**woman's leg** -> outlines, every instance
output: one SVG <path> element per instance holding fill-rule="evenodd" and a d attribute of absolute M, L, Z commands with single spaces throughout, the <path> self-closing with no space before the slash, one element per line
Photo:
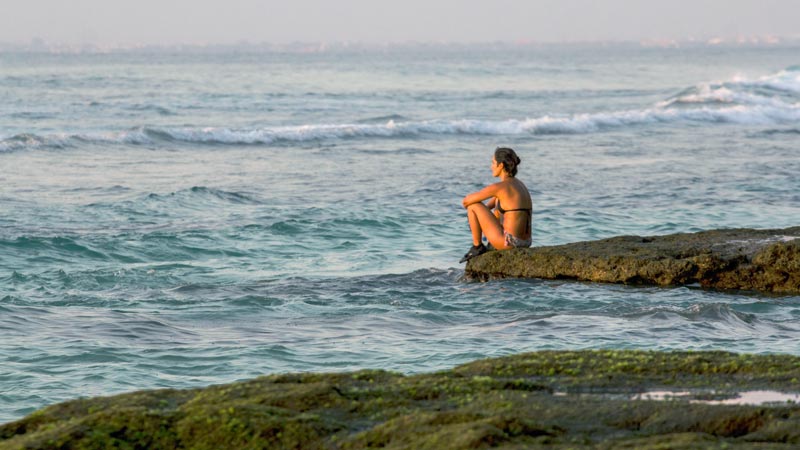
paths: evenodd
<path fill-rule="evenodd" d="M 469 205 L 467 209 L 469 223 L 472 233 L 473 241 L 473 245 L 476 246 L 480 244 L 482 235 L 485 235 L 493 247 L 497 249 L 506 249 L 503 229 L 496 217 L 492 213 L 487 206 L 480 202 Z"/>

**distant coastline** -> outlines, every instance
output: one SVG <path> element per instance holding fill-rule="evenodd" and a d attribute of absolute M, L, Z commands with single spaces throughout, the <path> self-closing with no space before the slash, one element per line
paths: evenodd
<path fill-rule="evenodd" d="M 311 54 L 318 53 L 381 52 L 400 52 L 430 49 L 438 52 L 450 50 L 457 51 L 468 49 L 489 50 L 496 49 L 513 50 L 567 48 L 591 48 L 600 47 L 677 49 L 708 48 L 748 49 L 757 48 L 792 48 L 800 46 L 800 36 L 764 36 L 707 37 L 703 38 L 669 39 L 570 41 L 557 42 L 528 40 L 459 42 L 441 41 L 400 41 L 379 43 L 356 41 L 335 41 L 331 42 L 303 41 L 281 43 L 243 41 L 231 43 L 187 43 L 165 44 L 125 43 L 99 44 L 93 43 L 69 43 L 52 41 L 36 38 L 26 42 L 0 42 L 0 53 L 87 54 L 122 53 L 218 53 L 222 52 Z"/>

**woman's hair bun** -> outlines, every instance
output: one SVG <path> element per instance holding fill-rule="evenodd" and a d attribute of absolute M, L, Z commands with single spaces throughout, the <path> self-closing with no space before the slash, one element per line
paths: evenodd
<path fill-rule="evenodd" d="M 521 162 L 521 160 L 513 149 L 505 147 L 497 147 L 494 156 L 496 161 L 504 166 L 505 171 L 512 176 L 515 176 L 517 172 L 517 167 Z"/>

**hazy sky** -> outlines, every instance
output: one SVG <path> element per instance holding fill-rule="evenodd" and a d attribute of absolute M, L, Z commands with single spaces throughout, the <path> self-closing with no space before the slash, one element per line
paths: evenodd
<path fill-rule="evenodd" d="M 556 41 L 674 39 L 748 36 L 755 35 L 800 36 L 800 0 L 429 0 L 41 0 L 0 0 L 0 42 L 24 43 L 38 37 L 50 42 L 73 44 L 166 44 L 231 43 L 239 41 L 285 43 L 295 41 L 361 41 L 370 43 L 420 41 L 471 42 L 528 40 L 549 42 Z"/>

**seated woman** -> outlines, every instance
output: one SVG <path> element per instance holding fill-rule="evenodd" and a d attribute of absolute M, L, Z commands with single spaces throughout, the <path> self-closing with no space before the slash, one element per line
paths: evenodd
<path fill-rule="evenodd" d="M 491 245 L 498 250 L 521 247 L 529 247 L 531 243 L 532 202 L 529 192 L 524 184 L 515 177 L 521 160 L 512 149 L 498 147 L 495 152 L 491 167 L 492 175 L 501 180 L 463 198 L 462 204 L 467 210 L 469 224 L 472 232 L 473 246 L 459 262 L 464 262 L 487 251 L 487 247 L 482 244 L 482 236 L 485 236 Z"/>

